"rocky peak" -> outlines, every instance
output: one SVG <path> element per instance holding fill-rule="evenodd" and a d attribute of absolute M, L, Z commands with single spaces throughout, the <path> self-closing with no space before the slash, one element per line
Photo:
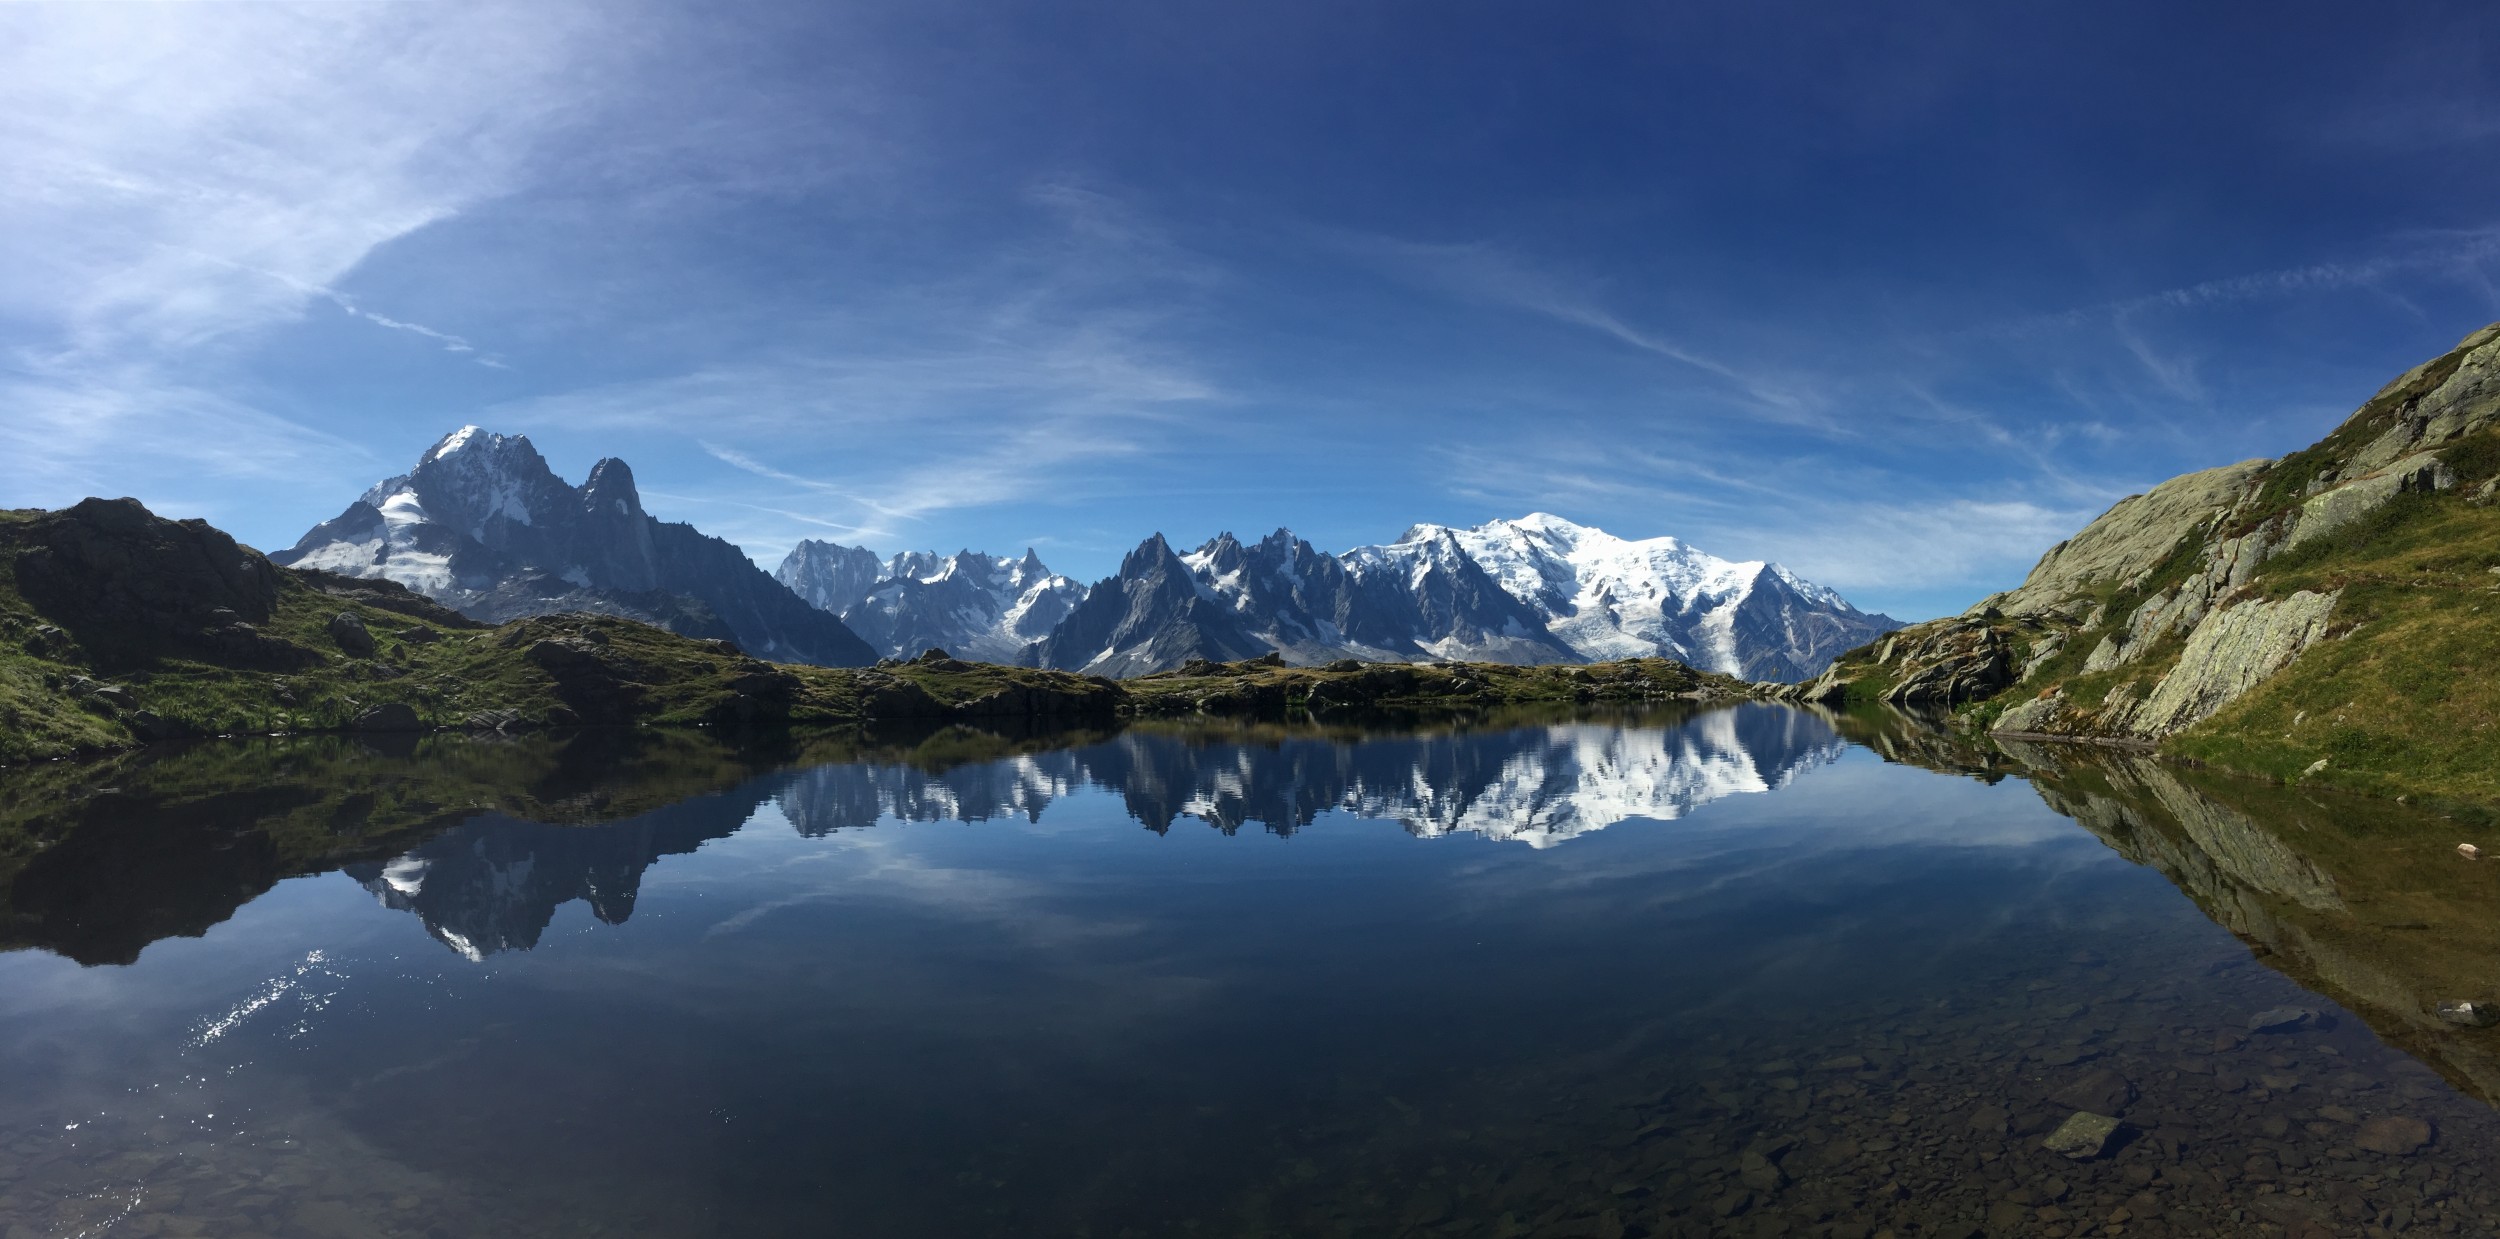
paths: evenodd
<path fill-rule="evenodd" d="M 814 607 L 838 614 L 860 601 L 886 574 L 879 558 L 866 548 L 850 547 L 813 539 L 798 542 L 777 568 L 775 578 Z"/>
<path fill-rule="evenodd" d="M 1217 578 L 1226 577 L 1239 572 L 1245 566 L 1246 558 L 1244 547 L 1234 535 L 1227 530 L 1202 546 L 1188 558 L 1194 567 Z"/>
<path fill-rule="evenodd" d="M 644 514 L 632 471 L 625 461 L 610 457 L 601 459 L 594 465 L 580 491 L 584 508 L 592 513 L 639 517 Z"/>
<path fill-rule="evenodd" d="M 1186 570 L 1162 533 L 1157 532 L 1141 543 L 1124 557 L 1118 574 L 1121 578 L 1138 579 L 1159 571 L 1170 571 L 1186 575 Z"/>
<path fill-rule="evenodd" d="M 602 459 L 578 489 L 557 477 L 527 438 L 465 427 L 436 443 L 409 473 L 382 481 L 339 516 L 316 527 L 275 560 L 285 565 L 398 582 L 486 622 L 573 610 L 626 615 L 692 635 L 733 638 L 758 655 L 833 665 L 863 665 L 875 655 L 837 620 L 813 608 L 761 571 L 736 547 L 683 525 L 657 521 L 643 509 L 631 470 L 622 460 Z"/>

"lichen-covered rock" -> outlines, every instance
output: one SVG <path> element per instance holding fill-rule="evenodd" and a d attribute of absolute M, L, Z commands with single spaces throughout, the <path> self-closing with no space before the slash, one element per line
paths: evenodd
<path fill-rule="evenodd" d="M 2280 549 L 2289 549 L 2353 524 L 2403 493 L 2441 491 L 2454 487 L 2458 479 L 2453 469 L 2431 452 L 2419 452 L 2366 477 L 2326 490 L 2305 500 L 2285 534 Z"/>
<path fill-rule="evenodd" d="M 2127 722 L 2128 729 L 2141 737 L 2165 736 L 2204 720 L 2264 680 L 2323 637 L 2339 593 L 2317 593 L 2303 590 L 2279 601 L 2247 600 L 2214 613 L 2191 634 L 2176 666 L 2155 688 Z"/>
<path fill-rule="evenodd" d="M 1891 657 L 1885 665 L 1897 664 L 1902 672 L 1882 699 L 1892 704 L 1906 706 L 1950 706 L 1991 696 L 2013 683 L 2010 646 L 2004 634 L 1986 622 L 1953 622 L 1912 635 L 1906 632 L 1890 639 Z"/>
<path fill-rule="evenodd" d="M 2251 460 L 2171 479 L 2145 493 L 2119 501 L 2072 538 L 2047 551 L 2019 588 L 1986 599 L 1964 614 L 1974 618 L 1991 609 L 2018 616 L 2053 612 L 2093 587 L 2137 581 L 2169 559 L 2183 540 L 2211 528 L 2217 515 L 2233 506 L 2270 462 Z"/>

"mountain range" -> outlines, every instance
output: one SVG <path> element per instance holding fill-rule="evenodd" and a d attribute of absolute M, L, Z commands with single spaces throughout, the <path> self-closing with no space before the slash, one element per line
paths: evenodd
<path fill-rule="evenodd" d="M 1464 529 L 1417 524 L 1395 542 L 1331 555 L 1284 529 L 1247 544 L 1227 532 L 1183 554 L 1157 534 L 1126 555 L 1117 574 L 1089 587 L 1050 571 L 1030 548 L 1019 557 L 916 551 L 881 557 L 864 548 L 803 540 L 768 577 L 730 543 L 645 515 L 626 463 L 605 458 L 578 488 L 559 479 L 527 439 L 466 427 L 435 444 L 408 473 L 384 480 L 273 560 L 284 565 L 394 581 L 488 622 L 571 610 L 639 618 L 690 636 L 728 638 L 754 654 L 783 661 L 852 666 L 940 647 L 959 657 L 1117 677 L 1174 669 L 1193 659 L 1236 661 L 1275 653 L 1289 663 L 1464 660 L 1525 664 L 1661 657 L 1752 680 L 1806 680 L 1838 654 L 1901 626 L 1773 564 L 1720 560 L 1670 537 L 1630 541 L 1544 513 Z"/>
<path fill-rule="evenodd" d="M 1836 593 L 1772 564 L 1721 560 L 1667 537 L 1634 542 L 1541 513 L 1466 529 L 1418 524 L 1394 543 L 1331 555 L 1283 528 L 1253 543 L 1226 532 L 1184 554 L 1157 534 L 1130 551 L 1116 574 L 1087 589 L 1047 572 L 1029 549 L 1019 562 L 978 555 L 905 554 L 881 561 L 865 549 L 803 541 L 780 566 L 777 577 L 896 657 L 933 645 L 1000 661 L 1116 677 L 1173 669 L 1192 659 L 1232 661 L 1275 653 L 1290 663 L 1461 660 L 1532 664 L 1662 656 L 1748 679 L 1795 681 L 1816 675 L 1838 654 L 1901 626 L 1889 617 L 1859 611 Z"/>
<path fill-rule="evenodd" d="M 852 631 L 889 656 L 904 656 L 939 647 L 961 657 L 1012 664 L 1033 644 L 1049 634 L 1085 594 L 1075 580 L 1049 572 L 1031 548 L 1016 560 L 965 550 L 944 557 L 932 552 L 903 552 L 881 560 L 867 549 L 803 540 L 784 560 L 774 576 L 807 603 L 838 616 Z"/>

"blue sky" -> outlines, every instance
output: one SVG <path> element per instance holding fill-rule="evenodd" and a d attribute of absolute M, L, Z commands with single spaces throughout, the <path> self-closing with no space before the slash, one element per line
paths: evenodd
<path fill-rule="evenodd" d="M 2500 315 L 2500 13 L 2485 5 L 1872 4 L 907 3 L 860 5 L 0 5 L 0 475 L 0 505 L 41 506 L 122 493 L 280 548 L 464 422 L 530 435 L 572 481 L 604 454 L 631 462 L 654 512 L 735 539 L 768 566 L 802 536 L 903 549 L 1023 549 L 1090 580 L 1150 531 L 1182 542 L 1289 525 L 1329 550 L 1542 508 L 1631 537 L 1671 533 L 1728 558 L 1770 558 L 1907 619 L 1955 610 L 2018 579 L 2040 552 L 2115 499 L 2178 472 L 2305 446 L 2391 377 Z"/>

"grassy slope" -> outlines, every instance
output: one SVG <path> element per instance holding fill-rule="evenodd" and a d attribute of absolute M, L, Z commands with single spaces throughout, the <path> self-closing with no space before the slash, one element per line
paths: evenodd
<path fill-rule="evenodd" d="M 1751 687 L 1725 675 L 1700 672 L 1672 660 L 1653 658 L 1584 665 L 1517 666 L 1476 663 L 1297 668 L 1255 662 L 1218 665 L 1210 674 L 1162 673 L 1122 683 L 1137 714 L 1154 716 L 1187 713 L 1272 713 L 1279 709 L 1312 709 L 1320 713 L 1368 710 L 1432 713 L 1507 707 L 1745 696 Z"/>
<path fill-rule="evenodd" d="M 2402 496 L 2366 520 L 2266 564 L 2256 582 L 2271 597 L 2304 590 L 2344 590 L 2333 621 L 2344 637 L 2320 643 L 2251 694 L 2165 745 L 2165 750 L 2238 771 L 2280 779 L 2298 779 L 2321 759 L 2328 764 L 2310 779 L 2365 792 L 2500 807 L 2500 684 L 2490 673 L 2500 662 L 2500 506 L 2474 502 L 2460 489 L 2442 494 Z M 2500 440 L 2488 434 L 2458 445 L 2456 458 L 2472 463 Z"/>
<path fill-rule="evenodd" d="M 2500 814 L 2500 685 L 2487 672 L 2500 666 L 2500 504 L 2472 497 L 2481 483 L 2500 475 L 2500 432 L 2485 431 L 2439 449 L 2462 482 L 2449 492 L 2402 494 L 2366 518 L 2265 562 L 2252 582 L 2263 596 L 2279 598 L 2301 590 L 2343 592 L 2332 622 L 2342 639 L 2320 643 L 2250 694 L 2198 725 L 2163 742 L 2160 751 L 2240 774 L 2281 781 L 2306 780 L 2374 795 L 2409 797 L 2479 818 Z M 2123 627 L 2135 607 L 2201 568 L 2202 544 L 2189 538 L 2172 557 L 2131 589 L 2108 585 L 2088 596 L 2105 605 L 2103 624 L 2075 632 L 2030 681 L 1955 712 L 1959 722 L 1982 729 L 2013 704 L 2056 689 L 2078 702 L 2096 702 L 2121 685 L 2145 693 L 2176 665 L 2185 638 L 2168 637 L 2125 666 L 2085 675 L 2080 668 L 2103 634 Z M 2316 447 L 2288 456 L 2267 471 L 2263 488 L 2225 537 L 2297 505 L 2310 479 L 2383 429 L 2405 390 L 2375 401 Z M 1842 656 L 1840 667 L 1859 671 L 1851 699 L 1872 698 L 1890 685 L 1871 663 L 1872 645 Z M 2029 643 L 2045 635 L 2006 620 L 2003 626 L 2027 658 Z M 2434 382 L 2446 373 L 2434 365 L 2422 382 Z"/>
<path fill-rule="evenodd" d="M 2481 671 L 2500 662 L 2500 510 L 2474 493 L 2500 475 L 2500 431 L 2485 430 L 2436 449 L 2461 482 L 2448 493 L 2404 493 L 2357 523 L 2265 561 L 2252 582 L 2261 594 L 2278 598 L 2300 590 L 2343 591 L 2332 621 L 2337 634 L 2215 716 L 2161 743 L 2161 751 L 2242 774 L 2283 781 L 2306 779 L 2362 792 L 2429 800 L 2481 816 L 2500 813 L 2500 760 L 2492 723 L 2500 692 Z M 2023 684 L 1957 710 L 1959 720 L 1982 730 L 2011 705 L 2054 690 L 2079 703 L 2098 703 L 2115 689 L 2144 695 L 2176 666 L 2186 640 L 2170 636 L 2123 667 L 2085 675 L 2080 668 L 2102 636 L 2123 627 L 2137 605 L 2199 570 L 2206 546 L 2194 536 L 2131 589 L 2105 584 L 2085 597 L 2103 604 L 2103 623 L 2071 634 L 2062 649 Z M 2338 468 L 2417 409 L 2417 402 L 2455 374 L 2471 349 L 2463 345 L 2388 386 L 2319 443 L 2274 462 L 2220 537 L 2241 535 L 2300 506 L 2321 474 Z M 1838 665 L 1861 676 L 1852 696 L 1873 696 L 1884 688 L 1868 647 L 1843 656 Z M 2002 625 L 2027 658 L 2031 642 L 2046 635 L 2005 620 Z"/>
<path fill-rule="evenodd" d="M 531 725 L 578 720 L 558 680 L 528 655 L 531 644 L 556 637 L 594 644 L 634 695 L 633 720 L 656 725 L 695 725 L 715 718 L 738 700 L 740 679 L 775 670 L 797 681 L 786 716 L 797 725 L 843 725 L 864 722 L 873 686 L 898 681 L 917 686 L 936 710 L 1014 687 L 1079 691 L 1087 686 L 1080 676 L 974 664 L 910 665 L 872 673 L 759 663 L 717 643 L 696 641 L 628 620 L 583 616 L 543 617 L 492 628 L 433 621 L 322 593 L 290 575 L 283 579 L 278 612 L 260 631 L 321 653 L 317 665 L 292 673 L 242 669 L 173 656 L 107 673 L 74 648 L 44 656 L 30 651 L 24 639 L 46 621 L 21 599 L 9 574 L 0 571 L 0 766 L 126 747 L 138 741 L 125 712 L 71 690 L 77 675 L 132 688 L 139 708 L 157 714 L 185 734 L 229 735 L 327 731 L 346 727 L 364 708 L 404 702 L 429 726 L 457 726 L 481 711 L 513 711 Z M 327 636 L 326 625 L 342 611 L 362 618 L 378 646 L 371 657 L 348 657 Z M 412 629 L 433 639 L 410 639 Z"/>

